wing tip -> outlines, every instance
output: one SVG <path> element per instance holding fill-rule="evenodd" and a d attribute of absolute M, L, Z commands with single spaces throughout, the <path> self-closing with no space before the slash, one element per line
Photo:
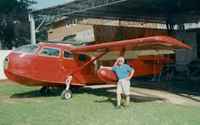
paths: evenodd
<path fill-rule="evenodd" d="M 186 49 L 190 49 L 191 51 L 192 48 L 181 41 L 169 36 L 155 36 L 155 40 L 166 42 L 169 42 L 182 47 Z"/>

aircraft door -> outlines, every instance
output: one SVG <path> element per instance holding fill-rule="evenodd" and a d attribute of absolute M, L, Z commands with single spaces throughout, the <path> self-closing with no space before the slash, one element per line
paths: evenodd
<path fill-rule="evenodd" d="M 76 61 L 75 63 L 74 58 L 72 54 L 72 53 L 66 50 L 64 50 L 63 53 L 63 58 L 61 66 L 62 75 L 62 79 L 65 80 L 66 80 L 66 76 L 72 72 L 77 68 Z"/>
<path fill-rule="evenodd" d="M 61 50 L 58 48 L 47 47 L 43 47 L 39 53 L 36 57 L 35 59 L 34 70 L 34 74 L 36 79 L 49 82 L 59 82 L 60 80 L 61 70 L 60 66 L 61 62 Z"/>
<path fill-rule="evenodd" d="M 81 70 L 82 74 L 88 74 L 86 75 L 93 74 L 95 73 L 95 64 L 93 63 L 91 63 L 87 65 Z M 82 66 L 83 65 L 92 59 L 92 58 L 89 57 L 89 56 L 81 54 L 78 54 L 77 57 L 78 62 L 78 66 Z"/>

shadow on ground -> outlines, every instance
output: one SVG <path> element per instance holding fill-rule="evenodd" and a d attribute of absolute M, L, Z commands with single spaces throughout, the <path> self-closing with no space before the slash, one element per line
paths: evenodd
<path fill-rule="evenodd" d="M 100 88 L 92 88 L 86 87 L 88 88 L 84 88 L 74 89 L 75 88 L 70 89 L 74 95 L 79 94 L 83 94 L 85 93 L 94 95 L 99 96 L 103 96 L 108 98 L 106 100 L 96 101 L 95 102 L 99 103 L 110 102 L 114 105 L 116 105 L 116 96 L 115 92 L 111 92 L 108 90 L 112 90 L 117 88 L 116 87 Z M 14 99 L 20 98 L 18 99 L 25 98 L 37 98 L 44 97 L 40 94 L 40 90 L 33 90 L 35 91 L 31 91 L 22 93 L 18 93 L 11 96 L 10 98 L 16 98 Z M 159 101 L 164 99 L 154 97 L 150 97 L 134 95 L 131 95 L 131 102 L 139 103 L 146 102 Z M 61 88 L 51 88 L 50 91 L 50 93 L 45 96 L 46 97 L 53 97 L 60 96 L 62 92 L 65 89 Z M 123 100 L 125 98 L 123 94 L 122 97 Z"/>
<path fill-rule="evenodd" d="M 50 88 L 50 92 L 48 94 L 44 95 L 43 96 L 40 92 L 40 90 L 35 90 L 22 93 L 17 93 L 12 95 L 10 98 L 32 98 L 45 97 L 49 97 L 60 96 L 60 95 L 63 90 L 62 88 Z"/>

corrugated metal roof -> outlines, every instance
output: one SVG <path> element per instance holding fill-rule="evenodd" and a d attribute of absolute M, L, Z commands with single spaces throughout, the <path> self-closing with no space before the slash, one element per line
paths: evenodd
<path fill-rule="evenodd" d="M 102 19 L 112 19 L 116 20 L 135 21 L 152 23 L 169 23 L 173 24 L 192 23 L 199 22 L 200 20 L 200 0 L 75 0 L 75 1 L 44 9 L 30 12 L 34 14 L 36 19 L 41 19 L 49 17 L 57 17 L 61 16 L 76 17 L 97 18 Z"/>

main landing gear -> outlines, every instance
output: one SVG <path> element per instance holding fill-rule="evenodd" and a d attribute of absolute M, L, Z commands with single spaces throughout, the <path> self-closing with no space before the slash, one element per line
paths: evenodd
<path fill-rule="evenodd" d="M 50 93 L 50 91 L 49 87 L 44 86 L 44 88 L 43 86 L 40 90 L 41 95 L 44 96 Z"/>
<path fill-rule="evenodd" d="M 67 100 L 71 98 L 72 98 L 72 92 L 69 90 L 70 84 L 72 80 L 72 76 L 68 76 L 66 82 L 66 89 L 62 91 L 64 92 L 61 93 L 61 98 Z"/>

